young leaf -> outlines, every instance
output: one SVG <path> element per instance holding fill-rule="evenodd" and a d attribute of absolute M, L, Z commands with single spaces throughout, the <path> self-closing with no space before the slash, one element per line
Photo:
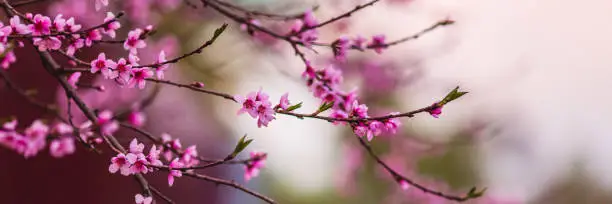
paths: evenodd
<path fill-rule="evenodd" d="M 230 156 L 230 158 L 234 158 L 235 157 L 247 147 L 253 140 L 254 139 L 246 139 L 247 135 L 246 134 L 242 137 L 241 137 L 236 146 L 233 152 Z"/>
<path fill-rule="evenodd" d="M 462 96 L 468 93 L 468 92 L 459 91 L 459 86 L 457 86 L 457 87 L 447 94 L 443 100 L 439 102 L 439 105 L 443 105 L 442 106 L 452 101 L 457 99 Z"/>
<path fill-rule="evenodd" d="M 302 107 L 302 103 L 304 102 L 301 102 L 299 103 L 289 107 L 284 111 L 289 112 L 290 112 L 297 109 Z"/>
<path fill-rule="evenodd" d="M 477 191 L 476 187 L 472 187 L 474 188 L 471 188 L 469 192 L 467 193 L 467 197 L 472 198 L 476 198 L 480 197 L 484 194 L 487 189 L 485 188 L 477 192 L 476 189 Z"/>
<path fill-rule="evenodd" d="M 320 113 L 325 111 L 333 107 L 334 103 L 333 102 L 329 102 L 329 103 L 326 102 L 322 104 L 317 111 L 317 113 Z"/>

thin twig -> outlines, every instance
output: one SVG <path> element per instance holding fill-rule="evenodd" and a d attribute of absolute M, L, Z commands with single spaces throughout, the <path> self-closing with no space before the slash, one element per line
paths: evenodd
<path fill-rule="evenodd" d="M 416 182 L 400 174 L 389 166 L 376 155 L 372 149 L 362 137 L 356 136 L 359 141 L 360 145 L 367 151 L 369 156 L 373 159 L 397 180 L 401 180 L 405 181 L 410 185 L 428 194 L 430 194 L 450 200 L 459 202 L 463 202 L 472 199 L 477 198 L 468 195 L 464 196 L 457 196 L 446 194 L 442 192 L 431 189 Z"/>

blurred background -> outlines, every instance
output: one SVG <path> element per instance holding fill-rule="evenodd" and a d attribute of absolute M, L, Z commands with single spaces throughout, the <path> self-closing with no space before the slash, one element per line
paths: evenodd
<path fill-rule="evenodd" d="M 445 107 L 439 120 L 424 114 L 411 119 L 402 119 L 403 125 L 399 134 L 379 136 L 371 142 L 376 151 L 395 169 L 417 182 L 450 194 L 463 195 L 473 186 L 488 188 L 484 197 L 467 203 L 612 203 L 612 165 L 610 120 L 612 96 L 608 89 L 612 75 L 612 26 L 608 21 L 612 16 L 612 2 L 601 0 L 576 1 L 566 0 L 512 1 L 492 0 L 383 0 L 375 5 L 321 30 L 321 41 L 330 42 L 341 36 L 385 34 L 391 40 L 409 36 L 447 17 L 457 22 L 453 25 L 437 29 L 416 40 L 389 48 L 381 56 L 371 52 L 350 51 L 346 63 L 334 60 L 330 50 L 317 49 L 319 54 L 308 52 L 308 57 L 318 66 L 332 64 L 342 70 L 345 78 L 343 90 L 358 88 L 360 100 L 369 106 L 371 115 L 379 115 L 394 111 L 407 111 L 430 105 L 457 85 L 470 93 Z M 89 78 L 90 83 L 105 86 L 108 91 L 81 90 L 82 97 L 96 109 L 127 110 L 158 87 L 161 91 L 152 106 L 146 109 L 147 119 L 145 129 L 155 134 L 169 133 L 186 144 L 197 144 L 200 155 L 218 159 L 228 153 L 240 136 L 247 134 L 255 140 L 249 148 L 268 153 L 266 165 L 260 176 L 245 185 L 284 203 L 451 203 L 436 197 L 424 195 L 416 189 L 402 190 L 387 173 L 366 156 L 350 129 L 321 121 L 279 116 L 266 128 L 257 128 L 255 120 L 245 115 L 235 116 L 239 106 L 221 99 L 171 87 L 150 85 L 145 91 L 119 89 L 112 82 Z M 127 12 L 124 27 L 156 25 L 158 32 L 150 40 L 142 56 L 143 61 L 153 61 L 161 49 L 171 58 L 192 50 L 210 38 L 214 30 L 224 23 L 230 23 L 228 30 L 209 48 L 202 53 L 171 67 L 166 78 L 182 82 L 202 81 L 207 88 L 234 94 L 244 94 L 262 88 L 275 101 L 287 91 L 292 103 L 304 102 L 303 111 L 314 110 L 320 105 L 299 78 L 304 66 L 285 43 L 262 37 L 253 37 L 242 31 L 238 25 L 208 9 L 192 9 L 179 0 L 111 0 L 110 10 Z M 8 150 L 0 149 L 0 203 L 131 203 L 139 188 L 132 178 L 108 174 L 107 167 L 111 155 L 97 155 L 79 147 L 76 155 L 54 160 L 47 153 L 27 160 Z M 147 176 L 152 183 L 178 203 L 257 203 L 261 201 L 237 190 L 187 178 L 179 178 L 171 189 L 167 187 L 165 174 Z M 37 90 L 37 97 L 49 103 L 65 104 L 65 98 L 51 77 L 46 76 L 32 48 L 17 49 L 18 61 L 7 72 L 21 87 Z M 285 14 L 298 13 L 317 5 L 315 16 L 319 19 L 328 19 L 367 1 L 359 0 L 235 0 L 231 2 L 249 9 Z M 79 17 L 84 25 L 93 25 L 105 18 L 102 12 L 93 13 L 93 3 L 80 0 L 55 0 L 19 9 L 28 11 Z M 44 112 L 31 106 L 2 84 L 0 88 L 0 117 L 19 116 L 21 125 L 27 125 L 34 119 L 46 116 Z M 242 166 L 224 166 L 204 171 L 208 174 L 244 183 Z M 100 48 L 116 58 L 126 54 L 122 47 L 103 45 L 77 54 L 82 59 L 94 59 Z M 126 129 L 118 136 L 126 144 L 136 135 Z M 265 24 L 281 30 L 290 28 L 291 22 Z M 125 28 L 118 36 L 126 36 Z"/>

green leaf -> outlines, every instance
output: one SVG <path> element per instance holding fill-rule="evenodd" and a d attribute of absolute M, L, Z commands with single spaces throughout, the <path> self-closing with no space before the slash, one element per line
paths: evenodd
<path fill-rule="evenodd" d="M 299 103 L 289 107 L 284 111 L 289 112 L 290 112 L 297 109 L 302 107 L 302 103 L 304 102 L 301 102 Z"/>
<path fill-rule="evenodd" d="M 459 86 L 457 86 L 457 87 L 447 94 L 443 100 L 438 103 L 438 104 L 442 106 L 454 100 L 455 100 L 468 93 L 468 92 L 459 91 Z"/>
<path fill-rule="evenodd" d="M 213 39 L 215 39 L 221 35 L 226 29 L 228 26 L 228 24 L 226 23 L 224 24 L 220 27 L 215 30 L 213 37 Z"/>
<path fill-rule="evenodd" d="M 329 103 L 326 102 L 320 106 L 317 111 L 317 113 L 320 113 L 325 111 L 333 107 L 334 103 L 333 102 L 329 102 Z"/>
<path fill-rule="evenodd" d="M 484 194 L 487 189 L 488 188 L 485 188 L 477 192 L 477 188 L 476 187 L 472 187 L 468 193 L 467 192 L 467 197 L 472 198 L 476 198 L 480 197 Z"/>
<path fill-rule="evenodd" d="M 246 134 L 242 137 L 241 137 L 236 146 L 233 152 L 230 156 L 230 158 L 234 158 L 235 157 L 247 147 L 253 140 L 254 139 L 246 139 L 247 135 Z"/>

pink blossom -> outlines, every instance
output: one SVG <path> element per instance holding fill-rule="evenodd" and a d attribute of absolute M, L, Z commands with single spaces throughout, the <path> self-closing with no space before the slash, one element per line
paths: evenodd
<path fill-rule="evenodd" d="M 346 37 L 341 37 L 332 43 L 332 50 L 336 60 L 341 61 L 347 60 L 346 59 L 347 50 L 351 47 L 350 46 L 349 39 Z"/>
<path fill-rule="evenodd" d="M 182 172 L 179 170 L 172 170 L 175 168 L 182 168 L 183 166 L 183 164 L 179 162 L 178 158 L 173 159 L 169 165 L 169 169 L 170 169 L 168 176 L 168 182 L 169 186 L 173 186 L 175 176 L 176 177 L 180 177 L 182 176 Z"/>
<path fill-rule="evenodd" d="M 25 131 L 25 136 L 29 138 L 45 138 L 48 133 L 50 128 L 46 125 L 40 120 L 35 120 Z"/>
<path fill-rule="evenodd" d="M 357 100 L 354 100 L 352 106 L 352 111 L 351 115 L 353 115 L 359 118 L 364 118 L 368 117 L 367 110 L 368 112 L 368 107 L 364 104 L 359 104 Z"/>
<path fill-rule="evenodd" d="M 109 167 L 109 172 L 111 173 L 115 173 L 120 170 L 120 173 L 125 176 L 131 175 L 130 174 L 130 168 L 129 170 L 130 165 L 137 161 L 136 160 L 136 155 L 130 154 L 129 153 L 129 157 L 122 153 L 118 153 L 115 157 L 111 158 L 111 164 Z"/>
<path fill-rule="evenodd" d="M 73 73 L 68 77 L 67 82 L 75 89 L 77 89 L 77 84 L 81 76 L 81 72 L 75 72 Z"/>
<path fill-rule="evenodd" d="M 8 26 L 4 26 L 4 24 L 0 22 L 0 43 L 1 41 L 3 46 L 5 46 L 5 42 L 6 44 L 8 40 L 8 36 L 13 33 L 13 31 L 12 27 Z M 5 48 L 4 48 L 0 51 L 4 52 Z"/>
<path fill-rule="evenodd" d="M 353 128 L 354 133 L 358 136 L 362 137 L 367 135 L 368 133 L 368 127 L 362 125 L 358 125 Z"/>
<path fill-rule="evenodd" d="M 280 100 L 278 105 L 275 106 L 278 107 L 283 110 L 286 110 L 290 105 L 290 101 L 288 99 L 288 93 L 285 93 L 285 94 L 281 96 Z"/>
<path fill-rule="evenodd" d="M 135 138 L 130 142 L 129 149 L 130 153 L 138 154 L 139 153 L 143 153 L 144 148 L 144 144 L 138 142 L 136 138 Z"/>
<path fill-rule="evenodd" d="M 74 153 L 75 150 L 74 139 L 70 137 L 64 137 L 60 139 L 56 139 L 52 141 L 49 147 L 51 155 L 56 158 L 60 158 L 67 155 Z"/>
<path fill-rule="evenodd" d="M 295 22 L 291 28 L 291 32 L 296 35 L 293 39 L 301 42 L 306 46 L 310 46 L 310 44 L 318 39 L 318 33 L 316 29 L 310 29 L 313 27 L 317 25 L 318 23 L 312 11 L 309 11 L 305 12 L 303 17 Z"/>
<path fill-rule="evenodd" d="M 333 88 L 337 88 L 342 81 L 343 81 L 342 72 L 341 70 L 334 67 L 333 65 L 330 65 L 324 69 L 320 72 L 322 80 L 326 82 L 329 86 Z"/>
<path fill-rule="evenodd" d="M 103 110 L 105 111 L 101 111 L 98 115 L 98 119 L 97 124 L 100 128 L 102 134 L 106 135 L 110 135 L 117 131 L 119 127 L 118 122 L 114 120 L 113 119 L 113 114 L 112 112 L 108 110 Z"/>
<path fill-rule="evenodd" d="M 171 148 L 176 149 L 174 150 L 178 150 L 182 149 L 182 145 L 180 141 L 180 139 L 175 139 L 173 140 L 172 140 L 170 144 Z"/>
<path fill-rule="evenodd" d="M 402 190 L 408 190 L 410 186 L 410 185 L 407 181 L 403 180 L 401 180 L 400 179 L 399 184 Z"/>
<path fill-rule="evenodd" d="M 366 48 L 365 44 L 367 40 L 367 39 L 361 36 L 356 36 L 358 37 L 353 38 L 352 43 L 352 47 L 353 47 L 359 50 L 364 50 Z"/>
<path fill-rule="evenodd" d="M 375 52 L 379 54 L 383 53 L 382 52 L 387 46 L 385 42 L 385 35 L 376 35 L 372 37 L 372 41 L 368 44 L 368 47 L 374 48 Z"/>
<path fill-rule="evenodd" d="M 38 50 L 41 51 L 53 50 L 57 50 L 61 48 L 61 41 L 56 37 L 46 37 L 42 38 L 34 38 L 33 40 L 33 44 L 38 47 Z"/>
<path fill-rule="evenodd" d="M 330 115 L 330 117 L 337 119 L 348 119 L 348 115 L 345 111 L 338 109 L 334 109 Z M 336 125 L 345 123 L 346 122 L 338 121 L 334 121 L 333 124 Z"/>
<path fill-rule="evenodd" d="M 307 62 L 306 64 L 306 68 L 304 72 L 302 73 L 302 77 L 308 80 L 313 79 L 316 77 L 316 73 L 313 67 L 309 65 L 311 64 Z"/>
<path fill-rule="evenodd" d="M 56 123 L 52 128 L 52 132 L 61 136 L 61 135 L 65 135 L 72 134 L 74 129 L 69 125 L 65 123 L 59 122 L 60 123 Z"/>
<path fill-rule="evenodd" d="M 25 139 L 26 147 L 23 153 L 24 157 L 28 158 L 29 157 L 34 156 L 45 147 L 47 134 L 49 133 L 50 128 L 40 120 L 36 120 L 24 131 L 24 135 Z"/>
<path fill-rule="evenodd" d="M 97 29 L 93 29 L 86 34 L 85 43 L 86 46 L 89 47 L 93 45 L 93 42 L 98 41 L 102 39 L 102 35 L 101 35 L 99 30 Z"/>
<path fill-rule="evenodd" d="M 15 62 L 16 62 L 17 59 L 13 51 L 9 51 L 11 52 L 6 53 L 5 57 L 0 61 L 0 66 L 4 69 L 8 69 L 11 64 Z"/>
<path fill-rule="evenodd" d="M 109 3 L 108 0 L 95 0 L 95 9 L 96 11 L 100 10 L 104 5 L 104 7 L 109 5 L 107 4 Z"/>
<path fill-rule="evenodd" d="M 394 134 L 398 131 L 397 130 L 401 124 L 400 120 L 397 118 L 393 118 L 386 120 L 384 123 L 386 130 L 386 131 L 391 133 Z M 395 112 L 394 113 L 390 113 L 390 115 L 395 115 L 399 113 Z"/>
<path fill-rule="evenodd" d="M 44 16 L 40 14 L 37 14 L 32 18 L 33 24 L 29 25 L 29 29 L 31 30 L 33 35 L 43 35 L 50 34 L 52 24 L 50 18 L 46 16 Z"/>
<path fill-rule="evenodd" d="M 131 153 L 127 155 L 133 154 L 131 155 L 136 155 L 136 160 L 130 167 L 130 173 L 135 174 L 140 173 L 145 174 L 149 172 L 149 168 L 147 167 L 148 163 L 148 162 L 144 154 L 142 153 L 137 153 L 139 154 L 133 153 Z"/>
<path fill-rule="evenodd" d="M 84 42 L 86 41 L 80 38 L 76 38 L 78 39 L 72 39 L 71 38 L 70 43 L 66 49 L 66 53 L 70 56 L 73 56 L 76 51 L 84 46 Z"/>
<path fill-rule="evenodd" d="M 115 62 L 109 59 L 106 59 L 105 53 L 100 53 L 97 59 L 92 61 L 90 64 L 91 68 L 91 73 L 95 73 L 99 71 L 101 72 L 104 77 L 105 78 L 109 79 L 113 79 L 117 77 L 118 75 L 117 71 L 112 70 L 111 67 L 115 67 L 117 66 Z"/>
<path fill-rule="evenodd" d="M 437 103 L 433 103 L 435 104 L 431 105 L 436 107 L 428 111 L 432 117 L 433 116 L 435 118 L 439 118 L 439 117 L 442 112 L 442 110 L 443 106 L 442 106 Z"/>
<path fill-rule="evenodd" d="M 141 49 L 145 47 L 146 47 L 146 42 L 145 44 L 144 40 L 140 39 L 142 34 L 143 34 L 143 30 L 138 28 L 133 30 L 128 33 L 128 37 L 124 43 L 124 49 L 129 51 L 132 54 L 137 54 L 137 49 Z"/>
<path fill-rule="evenodd" d="M 16 32 L 20 34 L 28 34 L 32 32 L 29 26 L 22 24 L 19 16 L 15 15 L 9 20 L 11 28 L 12 28 L 13 32 Z"/>
<path fill-rule="evenodd" d="M 250 180 L 254 177 L 258 176 L 260 169 L 264 167 L 265 164 L 266 154 L 262 152 L 260 152 L 254 151 L 250 153 L 250 157 L 251 161 L 248 162 L 245 167 L 245 172 L 244 177 L 245 181 L 249 181 Z"/>
<path fill-rule="evenodd" d="M 115 65 L 116 66 L 110 67 L 119 74 L 118 75 L 121 84 L 127 84 L 130 80 L 130 79 L 132 72 L 132 65 L 127 63 L 125 59 L 124 58 L 120 58 Z"/>
<path fill-rule="evenodd" d="M 96 138 L 92 139 L 94 134 L 91 129 L 92 123 L 91 121 L 87 121 L 83 123 L 78 127 L 79 131 L 79 137 L 84 141 L 89 141 L 87 142 L 95 141 L 96 140 L 100 138 Z M 95 142 L 98 143 L 102 142 L 101 141 L 99 142 Z"/>
<path fill-rule="evenodd" d="M 53 23 L 53 28 L 57 30 L 58 31 L 65 31 L 66 19 L 64 19 L 62 14 L 59 14 L 54 18 Z"/>
<path fill-rule="evenodd" d="M 373 135 L 373 136 L 377 136 L 380 135 L 385 128 L 385 126 L 382 122 L 378 121 L 371 121 L 369 124 L 369 128 Z"/>
<path fill-rule="evenodd" d="M 130 53 L 128 56 L 128 60 L 130 64 L 134 65 L 138 65 L 138 63 L 140 60 L 140 59 L 137 55 Z"/>
<path fill-rule="evenodd" d="M 75 23 L 75 21 L 73 17 L 70 17 L 65 23 L 65 30 L 71 32 L 75 32 L 79 31 L 82 27 L 81 25 Z"/>
<path fill-rule="evenodd" d="M 238 95 L 234 96 L 234 100 L 235 100 L 240 104 L 242 104 L 242 108 L 236 113 L 239 115 L 245 113 L 245 112 L 249 114 L 251 117 L 256 118 L 257 116 L 257 107 L 262 103 L 256 100 L 257 94 L 258 93 L 252 92 L 248 94 L 246 98 L 243 97 Z"/>
<path fill-rule="evenodd" d="M 158 58 L 157 59 L 156 64 L 158 64 L 159 65 L 155 67 L 155 72 L 158 79 L 163 79 L 164 77 L 164 72 L 169 66 L 169 64 L 163 64 L 167 61 L 166 58 L 165 52 L 162 50 L 159 54 Z"/>
<path fill-rule="evenodd" d="M 185 149 L 182 156 L 179 161 L 183 164 L 184 167 L 191 167 L 196 165 L 199 164 L 199 160 L 197 159 L 198 155 L 198 153 L 195 145 L 192 145 Z"/>
<path fill-rule="evenodd" d="M 3 130 L 14 131 L 18 123 L 19 122 L 15 119 L 12 120 L 7 122 L 5 122 L 2 126 Z"/>
<path fill-rule="evenodd" d="M 146 158 L 147 162 L 152 165 L 158 166 L 162 166 L 163 164 L 161 160 L 159 160 L 161 149 L 158 150 L 156 146 L 154 145 L 153 145 L 150 150 L 149 153 Z M 150 171 L 154 170 L 151 167 Z"/>
<path fill-rule="evenodd" d="M 314 96 L 318 98 L 322 98 L 326 95 L 329 90 L 329 88 L 323 83 L 319 81 L 313 81 L 311 85 L 310 86 L 311 91 L 312 91 Z"/>
<path fill-rule="evenodd" d="M 304 25 L 309 28 L 318 25 L 318 21 L 316 19 L 312 10 L 309 10 L 305 12 L 303 17 L 302 20 L 304 21 Z"/>
<path fill-rule="evenodd" d="M 134 87 L 137 84 L 140 89 L 144 89 L 144 88 L 146 84 L 146 79 L 147 79 L 153 76 L 153 72 L 147 68 L 135 68 L 131 70 L 132 72 L 133 78 L 130 80 L 129 85 L 130 88 Z"/>
<path fill-rule="evenodd" d="M 160 149 L 161 151 L 162 149 L 164 158 L 169 161 L 172 159 L 173 154 L 172 149 L 177 149 L 175 148 L 174 148 L 171 136 L 167 133 L 162 133 L 161 135 L 162 141 L 164 145 L 160 146 Z M 170 146 L 169 148 L 165 145 L 167 144 Z"/>
<path fill-rule="evenodd" d="M 134 110 L 135 111 L 131 111 L 128 116 L 128 122 L 133 125 L 139 127 L 143 125 L 145 121 L 145 115 L 144 113 L 140 111 Z"/>
<path fill-rule="evenodd" d="M 115 19 L 116 16 L 111 12 L 107 12 L 107 15 L 104 20 L 104 23 L 106 23 L 110 21 L 114 21 L 109 23 L 104 27 L 102 32 L 112 38 L 115 38 L 116 36 L 116 30 L 118 30 L 121 26 L 121 24 L 117 21 Z"/>
<path fill-rule="evenodd" d="M 267 127 L 269 122 L 276 118 L 274 116 L 275 112 L 272 108 L 271 105 L 272 104 L 268 101 L 263 101 L 257 108 L 258 121 L 257 122 L 258 127 L 264 126 Z"/>

